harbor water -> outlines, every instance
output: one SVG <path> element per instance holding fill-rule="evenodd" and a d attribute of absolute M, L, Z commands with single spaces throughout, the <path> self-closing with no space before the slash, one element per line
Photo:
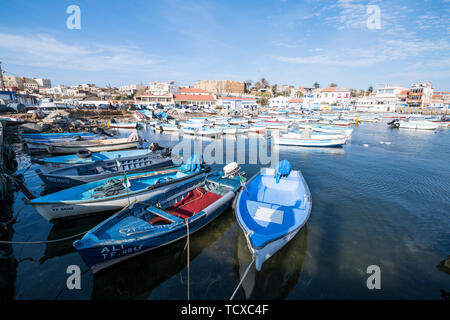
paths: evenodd
<path fill-rule="evenodd" d="M 312 193 L 312 213 L 307 223 L 292 241 L 267 261 L 259 273 L 252 267 L 234 299 L 442 299 L 442 290 L 450 292 L 450 275 L 437 266 L 450 255 L 450 169 L 450 131 L 391 129 L 386 126 L 386 120 L 378 123 L 365 123 L 355 128 L 350 141 L 342 148 L 314 148 L 278 147 L 279 159 L 288 159 L 295 170 L 301 170 Z M 1 254 L 3 299 L 187 299 L 188 277 L 186 239 L 128 260 L 93 276 L 72 245 L 74 238 L 66 241 L 40 244 L 12 244 L 12 254 Z M 212 223 L 190 237 L 190 294 L 192 299 L 229 299 L 240 280 L 251 259 L 245 238 L 235 219 L 234 212 L 231 207 Z M 18 217 L 12 228 L 11 241 L 44 241 L 63 238 L 87 231 L 107 217 L 103 215 L 52 224 L 46 221 L 30 206 L 23 204 L 23 193 L 17 193 L 12 212 Z M 231 145 L 234 158 L 245 155 L 245 163 L 240 164 L 249 179 L 263 167 L 271 164 L 250 163 L 250 137 L 239 135 L 201 141 L 204 149 L 217 140 L 223 140 L 223 160 L 227 157 L 225 145 Z M 30 164 L 30 158 L 17 145 L 19 172 L 24 174 L 26 186 L 35 194 L 46 192 L 34 170 L 40 167 L 36 164 Z M 175 146 L 184 139 L 195 144 L 195 139 L 171 134 L 163 134 L 147 128 L 138 132 L 150 142 L 156 141 L 162 146 Z M 66 287 L 67 269 L 71 264 L 81 267 L 81 288 L 70 290 Z M 380 289 L 368 290 L 368 267 L 374 265 L 380 268 Z M 258 136 L 258 148 L 270 148 L 270 134 Z M 219 163 L 211 166 L 220 170 L 225 164 Z M 7 253 L 6 245 L 0 245 L 0 250 Z M 120 133 L 127 136 L 126 129 Z"/>

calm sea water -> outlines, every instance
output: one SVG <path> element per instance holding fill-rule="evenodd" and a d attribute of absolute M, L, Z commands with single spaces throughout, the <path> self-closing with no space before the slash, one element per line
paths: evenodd
<path fill-rule="evenodd" d="M 312 193 L 313 207 L 308 223 L 291 242 L 265 263 L 260 273 L 251 269 L 235 299 L 441 299 L 440 289 L 450 291 L 450 275 L 438 269 L 437 265 L 450 254 L 450 169 L 450 130 L 435 132 L 389 129 L 384 123 L 365 123 L 355 129 L 351 141 L 341 149 L 304 149 L 292 147 L 279 147 L 279 158 L 289 160 L 294 168 L 302 171 Z M 65 242 L 34 245 L 13 245 L 10 251 L 0 246 L 6 252 L 0 260 L 5 299 L 187 299 L 187 262 L 185 240 L 129 260 L 97 275 L 93 276 L 72 246 L 73 239 Z M 229 299 L 251 259 L 242 231 L 235 221 L 234 211 L 230 209 L 211 224 L 191 237 L 190 250 L 191 299 Z M 85 231 L 102 221 L 104 215 L 91 218 L 56 224 L 48 223 L 31 207 L 23 205 L 21 192 L 13 205 L 13 213 L 19 214 L 8 238 L 14 241 L 30 241 L 58 239 Z M 27 185 L 34 194 L 41 194 L 44 190 L 34 170 L 39 166 L 34 163 L 29 169 L 29 156 L 20 153 L 19 172 L 24 172 Z M 82 269 L 81 290 L 67 290 L 66 285 L 66 267 L 75 264 Z M 143 130 L 140 134 L 165 146 L 174 146 L 182 137 Z M 378 265 L 381 270 L 381 290 L 367 290 L 367 267 L 371 265 Z M 248 162 L 249 140 L 223 139 L 232 146 L 235 156 L 245 154 Z M 259 171 L 260 164 L 242 164 L 242 168 L 249 177 Z M 270 142 L 262 135 L 260 147 L 270 146 Z M 202 142 L 205 149 L 211 143 L 212 139 Z"/>

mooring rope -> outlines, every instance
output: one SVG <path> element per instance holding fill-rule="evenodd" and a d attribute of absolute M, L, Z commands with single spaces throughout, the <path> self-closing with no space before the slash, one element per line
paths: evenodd
<path fill-rule="evenodd" d="M 88 232 L 90 230 L 88 230 L 81 233 L 67 237 L 58 239 L 42 241 L 28 241 L 30 242 L 24 241 L 0 241 L 0 244 L 45 244 L 50 243 L 59 242 L 71 239 L 82 235 Z"/>
<path fill-rule="evenodd" d="M 190 300 L 190 246 L 189 227 L 189 223 L 188 219 L 185 219 L 185 221 L 187 229 L 187 266 L 188 270 L 187 285 L 188 289 L 187 290 L 187 296 L 188 296 L 187 300 Z"/>
<path fill-rule="evenodd" d="M 253 258 L 251 262 L 248 266 L 243 275 L 239 283 L 229 300 L 233 300 L 233 299 L 239 288 L 243 282 L 248 273 L 250 269 L 250 268 L 255 261 L 255 258 Z"/>

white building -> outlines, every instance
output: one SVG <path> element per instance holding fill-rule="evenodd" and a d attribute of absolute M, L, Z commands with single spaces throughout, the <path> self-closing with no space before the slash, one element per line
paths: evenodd
<path fill-rule="evenodd" d="M 119 91 L 122 93 L 129 95 L 132 95 L 136 93 L 140 90 L 144 90 L 145 88 L 145 86 L 140 84 L 130 84 L 132 85 L 127 85 L 119 87 Z"/>
<path fill-rule="evenodd" d="M 162 82 L 154 81 L 149 84 L 147 91 L 148 92 L 155 95 L 161 94 L 174 93 L 178 91 L 179 87 L 179 83 L 173 80 L 169 80 L 171 81 Z"/>
<path fill-rule="evenodd" d="M 51 81 L 49 79 L 39 78 L 34 78 L 34 79 L 37 83 L 39 86 L 39 88 L 51 88 Z"/>
<path fill-rule="evenodd" d="M 354 105 L 355 111 L 372 112 L 395 112 L 396 108 L 401 107 L 400 95 L 408 89 L 396 86 L 385 85 L 385 86 L 378 88 L 375 93 L 369 96 L 365 96 L 354 99 Z"/>
<path fill-rule="evenodd" d="M 410 91 L 408 92 L 407 103 L 407 107 L 425 107 L 430 106 L 434 90 L 431 82 L 425 82 L 423 83 L 414 83 L 411 87 Z"/>
<path fill-rule="evenodd" d="M 228 110 L 232 110 L 247 109 L 247 108 L 252 109 L 259 107 L 258 106 L 256 99 L 257 98 L 245 97 L 222 97 L 218 99 L 217 98 L 216 105 Z"/>
<path fill-rule="evenodd" d="M 289 104 L 290 97 L 280 96 L 276 97 L 274 97 L 269 99 L 269 107 L 273 109 L 288 108 Z"/>
<path fill-rule="evenodd" d="M 315 103 L 318 103 L 328 105 L 333 105 L 348 106 L 350 103 L 350 99 L 351 95 L 349 89 L 342 87 L 329 87 L 322 90 L 320 93 L 316 94 Z"/>
<path fill-rule="evenodd" d="M 288 102 L 288 106 L 289 108 L 298 109 L 302 109 L 304 100 L 303 98 L 291 98 Z"/>

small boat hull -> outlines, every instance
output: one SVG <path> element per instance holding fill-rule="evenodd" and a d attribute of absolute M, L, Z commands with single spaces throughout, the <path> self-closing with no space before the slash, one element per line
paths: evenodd
<path fill-rule="evenodd" d="M 118 151 L 104 152 L 92 153 L 90 157 L 82 158 L 74 154 L 60 156 L 41 158 L 43 159 L 33 159 L 33 162 L 40 164 L 45 171 L 49 171 L 62 168 L 76 165 L 81 164 L 87 164 L 92 163 L 96 161 L 100 161 L 109 160 L 117 158 L 126 157 L 142 156 L 152 153 L 146 149 L 136 149 L 134 150 L 126 150 Z"/>
<path fill-rule="evenodd" d="M 171 158 L 163 158 L 157 153 L 152 153 L 142 156 L 131 157 L 114 160 L 97 161 L 91 164 L 83 164 L 67 168 L 58 169 L 45 173 L 37 169 L 38 175 L 48 188 L 61 189 L 73 187 L 78 185 L 121 175 L 145 172 L 151 171 L 173 166 Z M 117 165 L 118 161 L 120 165 L 119 169 Z"/>
<path fill-rule="evenodd" d="M 119 150 L 137 148 L 139 144 L 139 141 L 127 141 L 127 139 L 111 139 L 107 140 L 95 140 L 84 142 L 61 143 L 49 144 L 45 144 L 47 151 L 52 154 L 71 154 L 79 152 L 81 150 L 88 150 L 92 152 L 99 152 Z"/>
<path fill-rule="evenodd" d="M 210 169 L 204 167 L 198 171 L 179 175 L 183 167 L 174 167 L 151 172 L 131 174 L 127 177 L 131 184 L 130 188 L 118 193 L 97 198 L 93 198 L 94 189 L 103 186 L 108 181 L 115 178 L 110 178 L 80 185 L 41 197 L 31 200 L 26 200 L 26 203 L 33 206 L 39 214 L 49 221 L 64 219 L 89 215 L 96 213 L 115 211 L 119 210 L 133 203 L 142 201 L 152 196 L 166 192 L 178 184 L 185 181 L 204 174 Z M 163 181 L 159 182 L 161 178 L 167 178 Z"/>
<path fill-rule="evenodd" d="M 307 139 L 291 138 L 273 137 L 274 144 L 281 145 L 293 146 L 310 147 L 342 147 L 346 142 L 346 138 L 330 139 L 321 139 L 323 140 L 315 139 Z"/>
<path fill-rule="evenodd" d="M 143 253 L 185 238 L 188 233 L 192 234 L 208 225 L 229 207 L 237 191 L 240 187 L 239 179 L 223 179 L 232 181 L 226 183 L 222 182 L 216 172 L 211 175 L 190 180 L 171 190 L 162 197 L 156 196 L 148 199 L 143 203 L 139 203 L 116 214 L 92 229 L 80 240 L 74 242 L 74 246 L 93 273 L 97 272 L 122 261 Z M 197 190 L 210 181 L 210 179 L 229 190 L 220 195 L 214 194 L 215 198 L 198 211 L 189 217 L 180 218 L 167 212 L 167 207 L 163 205 L 166 211 L 154 207 L 153 203 L 164 203 L 168 197 L 174 197 L 178 202 L 178 197 L 183 196 L 181 203 L 185 200 L 184 195 L 191 190 Z M 161 214 L 171 223 L 160 225 L 154 225 L 151 218 L 148 222 L 145 218 L 149 212 Z M 188 197 L 187 204 L 193 202 Z"/>
<path fill-rule="evenodd" d="M 245 187 L 238 194 L 235 204 L 235 212 L 238 223 L 245 235 L 249 249 L 252 254 L 256 264 L 256 270 L 260 270 L 264 262 L 272 256 L 294 237 L 305 224 L 309 217 L 312 207 L 311 194 L 302 174 L 298 171 L 290 171 L 290 163 L 288 172 L 281 172 L 281 166 L 278 172 L 274 169 L 266 168 L 249 180 Z"/>

